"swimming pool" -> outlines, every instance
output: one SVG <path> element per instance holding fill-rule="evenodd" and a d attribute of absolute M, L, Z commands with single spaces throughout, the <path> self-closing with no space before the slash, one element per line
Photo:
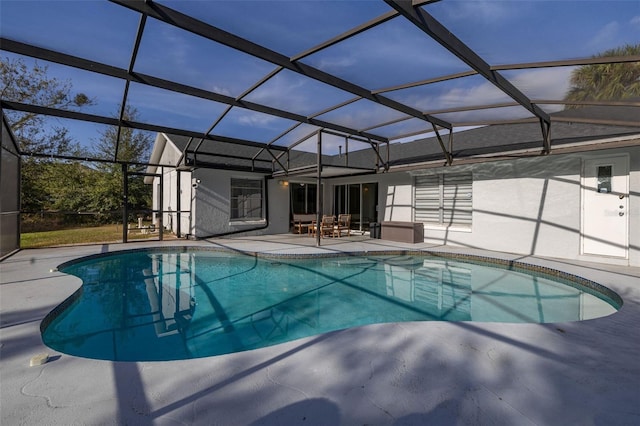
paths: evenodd
<path fill-rule="evenodd" d="M 131 361 L 184 359 L 224 354 L 263 347 L 331 331 L 375 323 L 414 321 L 476 321 L 537 323 L 575 321 L 610 315 L 619 308 L 620 298 L 594 283 L 585 288 L 574 281 L 510 267 L 499 267 L 419 253 L 389 253 L 382 255 L 352 255 L 301 258 L 260 256 L 207 250 L 149 250 L 145 249 L 98 256 L 71 262 L 60 267 L 60 271 L 79 277 L 84 282 L 80 289 L 45 318 L 41 326 L 44 344 L 60 352 L 90 358 Z"/>

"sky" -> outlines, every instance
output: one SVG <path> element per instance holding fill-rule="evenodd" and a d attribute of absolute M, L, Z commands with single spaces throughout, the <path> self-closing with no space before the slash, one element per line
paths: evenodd
<path fill-rule="evenodd" d="M 640 44 L 640 0 L 523 1 L 445 0 L 423 7 L 490 65 L 584 58 L 627 44 Z M 231 32 L 290 58 L 339 34 L 391 10 L 383 1 L 183 1 L 158 2 Z M 128 69 L 139 18 L 135 12 L 106 1 L 60 1 L 0 0 L 0 30 L 1 36 Z M 375 90 L 470 70 L 468 66 L 404 19 L 398 18 L 305 58 L 301 62 L 368 89 Z M 133 71 L 236 97 L 275 69 L 275 65 L 149 18 Z M 226 109 L 226 105 L 133 83 L 127 101 L 139 111 L 139 121 L 201 132 L 206 131 Z M 308 116 L 355 97 L 351 94 L 290 71 L 282 71 L 244 99 Z M 510 101 L 506 95 L 477 75 L 429 85 L 383 93 L 390 98 L 424 112 L 469 105 L 483 105 Z M 74 91 L 85 93 L 97 102 L 83 112 L 115 117 L 122 99 L 124 81 L 48 63 L 50 75 L 72 82 Z M 294 122 L 234 107 L 221 121 L 212 133 L 270 143 Z M 572 66 L 502 72 L 526 95 L 536 99 L 562 99 L 568 89 Z M 401 113 L 363 99 L 317 118 L 360 129 L 402 117 Z M 522 118 L 531 116 L 523 107 L 435 115 L 454 123 L 484 119 Z M 427 123 L 412 119 L 375 130 L 386 136 L 420 132 Z M 65 121 L 77 141 L 87 146 L 96 139 L 96 126 Z M 325 150 L 336 151 L 340 141 L 328 140 Z M 293 142 L 291 135 L 277 144 Z M 3 50 L 2 57 L 18 57 Z"/>

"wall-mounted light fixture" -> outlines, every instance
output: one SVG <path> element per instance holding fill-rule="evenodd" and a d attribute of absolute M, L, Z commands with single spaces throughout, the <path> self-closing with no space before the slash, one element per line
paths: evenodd
<path fill-rule="evenodd" d="M 285 187 L 289 185 L 289 182 L 285 180 L 280 180 L 279 182 L 280 186 L 281 186 Z"/>

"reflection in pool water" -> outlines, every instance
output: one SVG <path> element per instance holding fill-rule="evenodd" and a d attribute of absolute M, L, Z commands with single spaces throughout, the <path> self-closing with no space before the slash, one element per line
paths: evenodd
<path fill-rule="evenodd" d="M 84 284 L 65 306 L 49 315 L 43 323 L 43 340 L 48 346 L 65 353 L 92 358 L 115 360 L 172 360 L 216 355 L 263 347 L 325 332 L 374 323 L 413 321 L 483 321 L 540 323 L 582 320 L 608 315 L 616 311 L 614 303 L 570 285 L 533 274 L 420 255 L 351 256 L 298 259 L 285 258 L 271 259 L 221 252 L 197 251 L 176 252 L 160 251 L 136 251 L 104 256 L 70 264 L 63 271 L 81 278 Z"/>

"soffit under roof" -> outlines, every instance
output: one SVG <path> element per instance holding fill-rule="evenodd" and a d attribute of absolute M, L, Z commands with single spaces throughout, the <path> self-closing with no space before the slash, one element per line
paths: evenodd
<path fill-rule="evenodd" d="M 334 134 L 323 138 L 322 153 L 329 158 L 350 150 L 354 159 L 372 143 L 420 141 L 445 157 L 436 138 L 429 138 L 435 128 L 444 135 L 474 126 L 508 125 L 523 122 L 540 123 L 549 133 L 550 142 L 564 138 L 551 117 L 610 127 L 611 136 L 640 125 L 640 104 L 623 92 L 608 98 L 567 103 L 571 75 L 578 67 L 593 63 L 626 63 L 639 68 L 640 56 L 593 58 L 609 50 L 637 44 L 640 37 L 640 3 L 625 1 L 558 2 L 450 1 L 287 2 L 189 1 L 60 1 L 32 2 L 2 0 L 0 52 L 3 58 L 47 65 L 52 76 L 71 83 L 75 92 L 83 92 L 96 101 L 83 110 L 53 108 L 36 100 L 27 103 L 4 94 L 0 102 L 9 122 L 22 112 L 42 115 L 46 126 L 64 125 L 72 138 L 90 150 L 101 133 L 121 127 L 132 127 L 152 134 L 159 131 L 194 139 L 198 151 L 205 155 L 215 141 L 223 153 L 271 162 L 275 169 L 286 167 L 282 152 L 291 149 L 290 157 L 302 157 L 317 150 L 315 136 L 321 128 Z M 138 111 L 135 120 L 126 120 L 120 109 L 122 103 Z M 511 139 L 496 144 L 497 149 L 510 150 Z M 65 25 L 50 25 L 52 19 Z M 543 130 L 538 139 L 545 143 Z"/>

